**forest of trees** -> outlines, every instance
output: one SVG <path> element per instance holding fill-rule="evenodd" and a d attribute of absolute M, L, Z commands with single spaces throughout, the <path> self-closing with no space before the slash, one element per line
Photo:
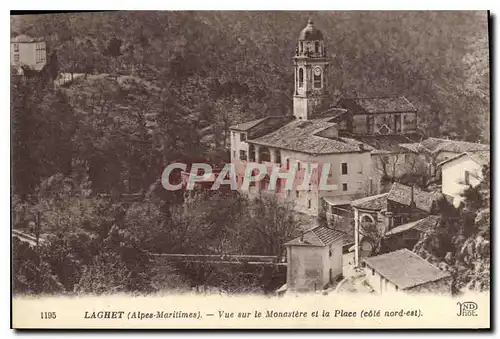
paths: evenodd
<path fill-rule="evenodd" d="M 464 140 L 489 142 L 489 84 L 487 19 L 486 12 L 314 12 L 102 12 L 11 16 L 12 35 L 23 34 L 47 39 L 50 69 L 56 72 L 85 73 L 86 77 L 67 86 L 56 87 L 44 77 L 28 79 L 11 74 L 13 227 L 29 230 L 34 222 L 51 241 L 41 245 L 37 254 L 23 243 L 14 242 L 15 290 L 21 292 L 79 291 L 99 293 L 108 290 L 145 291 L 159 289 L 155 269 L 150 264 L 149 252 L 280 254 L 282 242 L 296 231 L 288 206 L 279 206 L 275 202 L 249 201 L 239 196 L 219 196 L 185 199 L 182 193 L 163 190 L 159 181 L 163 168 L 171 162 L 202 160 L 214 162 L 227 160 L 227 130 L 231 124 L 268 115 L 291 114 L 293 80 L 292 57 L 298 35 L 310 15 L 323 32 L 332 58 L 330 82 L 333 103 L 339 97 L 404 95 L 419 108 L 419 125 L 426 135 L 459 138 Z M 140 192 L 145 198 L 142 202 L 124 203 L 120 195 Z M 173 270 L 171 276 L 172 286 L 186 280 Z M 222 215 L 228 215 L 223 226 L 215 222 Z M 194 213 L 182 213 L 187 207 Z"/>

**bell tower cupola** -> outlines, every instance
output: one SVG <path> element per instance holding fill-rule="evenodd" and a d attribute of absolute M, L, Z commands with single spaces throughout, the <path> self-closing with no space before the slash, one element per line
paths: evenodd
<path fill-rule="evenodd" d="M 308 24 L 300 33 L 294 57 L 294 63 L 295 81 L 293 101 L 293 111 L 296 119 L 306 120 L 312 117 L 316 109 L 320 107 L 328 97 L 327 86 L 329 60 L 322 32 L 314 26 L 312 19 L 309 19 Z"/>

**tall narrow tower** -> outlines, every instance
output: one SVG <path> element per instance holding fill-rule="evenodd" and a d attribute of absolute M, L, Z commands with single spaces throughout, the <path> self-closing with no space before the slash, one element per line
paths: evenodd
<path fill-rule="evenodd" d="M 327 75 L 329 62 L 322 32 L 313 25 L 313 21 L 309 19 L 307 26 L 301 31 L 294 58 L 295 78 L 293 109 L 295 118 L 305 120 L 310 118 L 318 107 L 323 104 L 328 95 L 327 90 Z"/>

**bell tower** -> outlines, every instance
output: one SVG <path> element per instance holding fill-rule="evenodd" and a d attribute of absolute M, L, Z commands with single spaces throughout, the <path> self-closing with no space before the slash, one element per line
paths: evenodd
<path fill-rule="evenodd" d="M 329 62 L 322 32 L 313 25 L 313 21 L 310 18 L 307 25 L 300 33 L 298 43 L 293 60 L 294 60 L 295 83 L 293 101 L 293 111 L 296 119 L 306 120 L 312 117 L 318 107 L 324 103 L 328 96 L 327 89 L 328 70 Z"/>

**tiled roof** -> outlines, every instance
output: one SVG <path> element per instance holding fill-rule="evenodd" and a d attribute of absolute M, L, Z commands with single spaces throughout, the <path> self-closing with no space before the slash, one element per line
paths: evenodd
<path fill-rule="evenodd" d="M 487 151 L 477 151 L 473 152 L 473 151 L 466 152 L 459 154 L 456 156 L 449 159 L 447 159 L 439 163 L 438 166 L 441 166 L 445 164 L 460 158 L 466 156 L 470 157 L 472 160 L 483 166 L 486 165 L 490 164 L 490 152 L 489 150 Z"/>
<path fill-rule="evenodd" d="M 258 119 L 250 121 L 237 124 L 230 126 L 230 130 L 231 129 L 242 131 L 246 131 L 257 125 L 261 122 L 267 119 L 268 118 L 260 118 L 262 119 Z"/>
<path fill-rule="evenodd" d="M 435 192 L 426 192 L 414 186 L 413 191 L 413 199 L 417 208 L 424 211 L 430 212 L 432 209 L 433 203 L 443 197 L 441 193 Z M 412 187 L 401 184 L 396 182 L 392 185 L 391 189 L 388 194 L 387 199 L 404 205 L 409 206 L 412 200 Z"/>
<path fill-rule="evenodd" d="M 295 238 L 284 245 L 293 245 L 316 246 L 325 246 L 329 245 L 334 242 L 341 240 L 346 236 L 343 232 L 338 231 L 322 226 L 317 226 L 312 229 L 305 232 L 300 236 Z"/>
<path fill-rule="evenodd" d="M 414 228 L 419 231 L 423 233 L 424 233 L 434 228 L 439 223 L 441 219 L 441 215 L 431 215 L 421 220 L 416 224 Z"/>
<path fill-rule="evenodd" d="M 437 215 L 431 215 L 427 217 L 416 221 L 415 221 L 398 226 L 392 229 L 385 233 L 385 236 L 389 236 L 407 231 L 413 229 L 417 230 L 424 233 L 433 228 L 434 228 L 439 221 L 441 217 Z"/>
<path fill-rule="evenodd" d="M 449 277 L 449 273 L 441 270 L 428 262 L 416 254 L 406 249 L 402 249 L 396 251 L 372 257 L 362 259 L 366 264 L 382 276 L 403 290 L 423 284 Z"/>
<path fill-rule="evenodd" d="M 374 148 L 373 154 L 378 153 L 397 152 L 401 151 L 400 144 L 411 142 L 413 143 L 419 141 L 421 138 L 420 134 L 416 134 L 400 135 L 383 135 L 363 136 L 359 135 L 353 136 L 356 140 L 367 144 Z"/>
<path fill-rule="evenodd" d="M 386 208 L 387 206 L 387 197 L 388 193 L 382 193 L 384 194 L 380 194 L 363 198 L 355 200 L 351 202 L 351 206 L 358 208 L 378 211 Z"/>
<path fill-rule="evenodd" d="M 398 97 L 386 97 L 366 98 L 362 98 L 342 99 L 340 102 L 340 106 L 351 110 L 355 114 L 373 114 L 382 113 L 405 112 L 416 112 L 416 108 L 403 96 Z"/>
<path fill-rule="evenodd" d="M 473 152 L 478 151 L 486 151 L 490 149 L 489 145 L 456 140 L 442 139 L 430 137 L 418 143 L 409 143 L 401 144 L 401 147 L 405 148 L 417 153 L 423 151 L 433 154 L 441 152 L 446 152 L 461 153 L 469 151 Z"/>
<path fill-rule="evenodd" d="M 336 124 L 328 122 L 332 117 L 323 118 L 308 120 L 295 120 L 288 123 L 274 131 L 265 135 L 249 141 L 249 142 L 261 145 L 291 150 L 311 154 L 322 154 L 343 153 L 369 151 L 373 150 L 372 147 L 352 138 L 338 137 L 328 137 L 317 135 L 319 133 L 330 127 L 334 127 Z"/>
<path fill-rule="evenodd" d="M 40 38 L 33 38 L 29 36 L 25 35 L 18 35 L 18 36 L 11 38 L 11 42 L 22 43 L 24 43 L 39 42 L 44 40 Z"/>
<path fill-rule="evenodd" d="M 489 151 L 485 151 L 467 152 L 467 153 L 470 157 L 481 165 L 486 165 L 490 164 L 490 151 L 488 150 Z"/>

